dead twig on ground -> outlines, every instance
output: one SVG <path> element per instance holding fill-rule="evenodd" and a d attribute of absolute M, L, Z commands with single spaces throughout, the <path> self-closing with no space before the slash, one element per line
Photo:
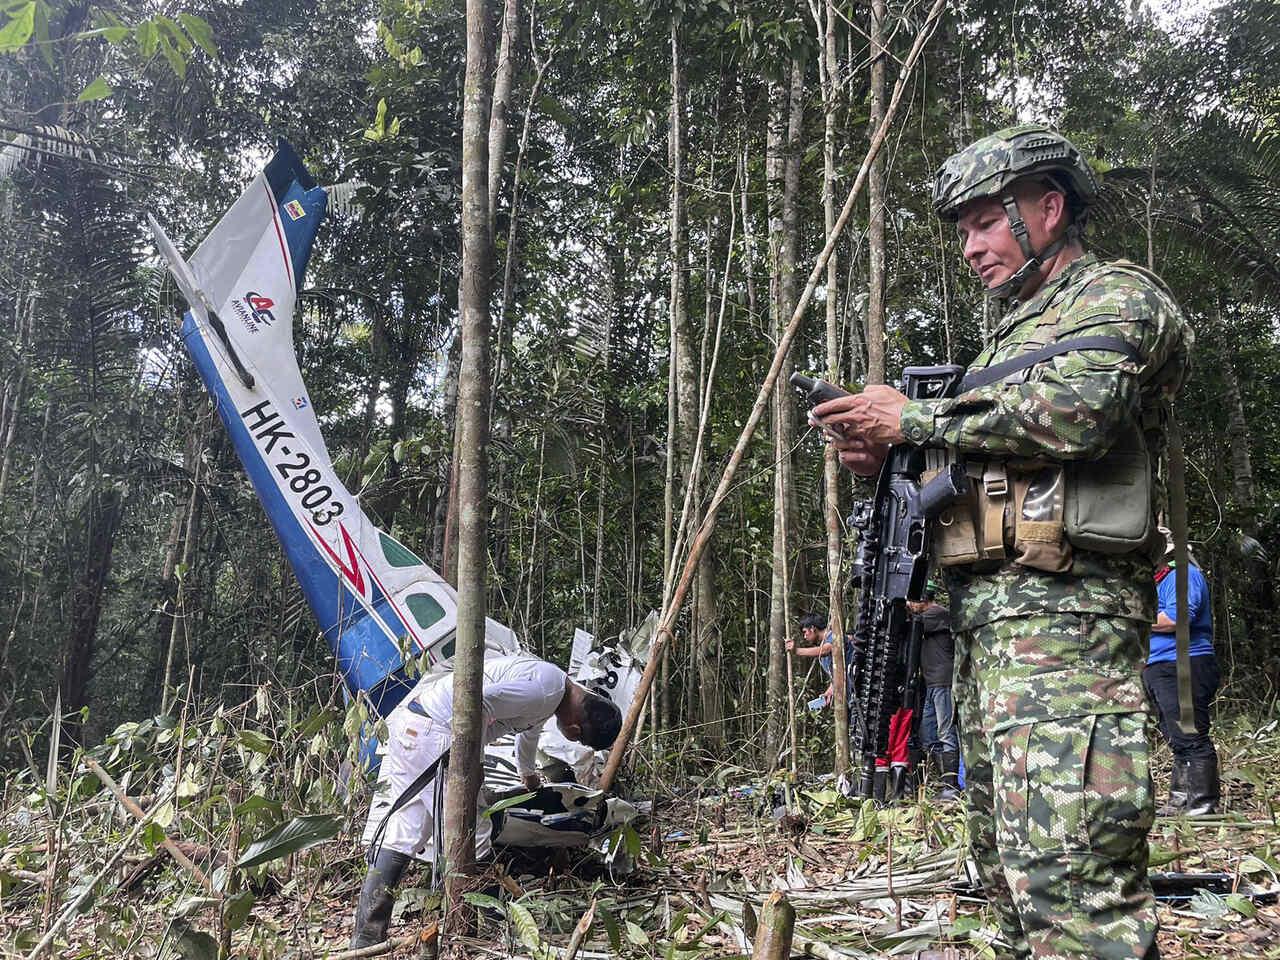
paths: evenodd
<path fill-rule="evenodd" d="M 86 756 L 83 762 L 112 793 L 125 809 L 141 823 L 145 823 L 149 817 L 133 800 L 129 798 L 103 767 L 91 758 Z M 195 878 L 212 895 L 217 895 L 209 878 L 169 837 L 163 836 L 161 840 L 162 845 L 179 865 Z"/>

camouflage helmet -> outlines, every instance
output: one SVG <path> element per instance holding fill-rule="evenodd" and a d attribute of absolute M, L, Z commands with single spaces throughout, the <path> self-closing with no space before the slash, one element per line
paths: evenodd
<path fill-rule="evenodd" d="M 1034 175 L 1049 175 L 1064 190 L 1073 213 L 1076 217 L 1096 199 L 1098 192 L 1097 180 L 1078 148 L 1063 136 L 1041 124 L 1026 124 L 1000 130 L 975 142 L 946 160 L 935 175 L 932 204 L 936 214 L 944 220 L 955 221 L 962 205 L 974 199 L 1001 196 L 1015 180 Z"/>

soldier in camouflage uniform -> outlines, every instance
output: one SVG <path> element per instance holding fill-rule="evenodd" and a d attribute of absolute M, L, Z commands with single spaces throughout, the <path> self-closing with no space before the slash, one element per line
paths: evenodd
<path fill-rule="evenodd" d="M 1109 554 L 1073 546 L 1063 536 L 1058 570 L 1035 569 L 1011 558 L 950 566 L 947 571 L 956 641 L 956 688 L 967 768 L 969 833 L 973 852 L 1010 956 L 1020 958 L 1157 957 L 1155 905 L 1147 876 L 1147 835 L 1154 816 L 1140 670 L 1154 613 L 1151 545 Z M 1100 261 L 1082 250 L 1082 226 L 1097 186 L 1089 167 L 1072 143 L 1042 126 L 1000 130 L 946 160 L 935 181 L 934 210 L 957 226 L 966 258 L 989 291 L 1008 303 L 1005 315 L 969 370 L 987 367 L 1050 343 L 1099 334 L 1123 340 L 1131 350 L 1078 349 L 1047 359 L 993 384 L 950 399 L 911 401 L 884 384 L 816 407 L 815 420 L 838 429 L 842 462 L 860 476 L 876 473 L 889 443 L 909 442 L 1024 469 L 1063 468 L 1102 457 L 1126 436 L 1144 438 L 1151 469 L 1165 442 L 1162 415 L 1187 373 L 1192 334 L 1176 303 L 1156 277 L 1130 263 Z M 997 538 L 1010 538 L 1006 512 Z"/>

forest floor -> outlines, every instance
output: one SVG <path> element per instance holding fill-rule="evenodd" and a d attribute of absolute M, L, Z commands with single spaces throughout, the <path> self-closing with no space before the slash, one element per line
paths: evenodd
<path fill-rule="evenodd" d="M 475 902 L 485 907 L 476 936 L 445 952 L 470 957 L 660 957 L 676 960 L 744 955 L 743 931 L 770 891 L 782 889 L 797 911 L 795 954 L 822 957 L 910 956 L 918 949 L 952 946 L 960 957 L 991 957 L 992 926 L 983 901 L 967 880 L 960 806 L 936 801 L 927 787 L 916 801 L 878 810 L 871 804 L 843 799 L 824 781 L 762 784 L 740 768 L 724 768 L 679 792 L 659 789 L 654 816 L 611 838 L 619 853 L 611 869 L 592 851 L 500 855 Z M 6 784 L 0 823 L 0 952 L 26 956 L 49 926 L 119 852 L 78 913 L 56 934 L 51 955 L 63 957 L 176 957 L 215 960 L 220 939 L 234 957 L 328 957 L 344 951 L 361 876 L 357 806 L 329 820 L 338 835 L 239 873 L 243 891 L 219 909 L 218 902 L 158 850 L 160 830 L 150 826 L 126 843 L 129 823 L 93 779 L 69 789 L 81 799 L 58 810 L 16 772 Z M 1261 725 L 1238 721 L 1220 725 L 1218 741 L 1224 768 L 1224 814 L 1207 819 L 1160 818 L 1151 834 L 1153 872 L 1224 873 L 1221 889 L 1159 904 L 1161 957 L 1280 957 L 1280 881 L 1280 837 L 1274 806 L 1280 794 L 1280 720 Z M 396 957 L 421 956 L 422 931 L 431 929 L 439 903 L 421 874 L 406 878 L 392 931 Z M 215 851 L 235 844 L 244 863 L 246 841 L 213 828 L 208 847 L 189 840 L 182 847 L 221 884 L 226 874 Z M 192 806 L 170 823 L 169 836 L 191 837 L 209 809 Z M 64 827 L 51 883 L 47 851 L 55 812 Z M 237 816 L 246 829 L 271 800 L 240 802 Z M 1167 789 L 1168 751 L 1156 750 L 1158 797 Z M 592 903 L 590 929 L 575 951 L 565 948 Z"/>

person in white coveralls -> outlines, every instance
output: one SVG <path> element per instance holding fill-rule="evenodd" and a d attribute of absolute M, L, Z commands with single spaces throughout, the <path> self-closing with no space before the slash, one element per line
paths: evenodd
<path fill-rule="evenodd" d="M 396 887 L 406 866 L 415 857 L 437 863 L 437 854 L 443 846 L 444 771 L 451 739 L 453 704 L 452 673 L 427 674 L 386 719 L 388 734 L 379 771 L 377 787 L 364 833 L 369 867 L 356 911 L 352 948 L 368 946 L 385 941 Z M 554 715 L 565 738 L 599 750 L 611 747 L 622 727 L 618 706 L 569 679 L 563 670 L 527 653 L 485 659 L 482 699 L 486 744 L 512 733 L 516 734 L 517 769 L 529 789 L 541 783 L 535 766 L 538 741 L 544 722 Z M 490 819 L 478 816 L 476 828 L 477 857 L 490 853 Z"/>

